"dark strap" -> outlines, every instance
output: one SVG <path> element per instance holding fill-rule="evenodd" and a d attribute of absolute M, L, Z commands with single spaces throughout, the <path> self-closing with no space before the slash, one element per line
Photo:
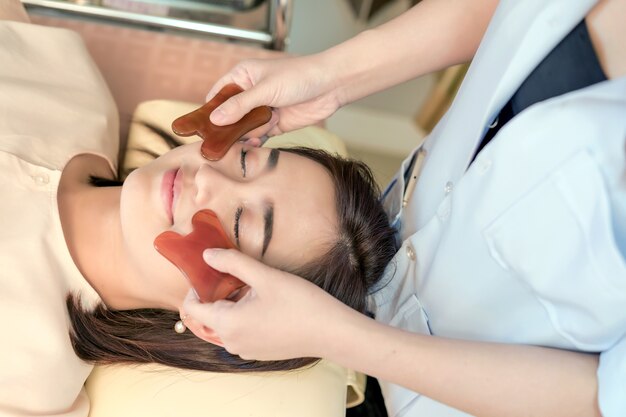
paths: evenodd
<path fill-rule="evenodd" d="M 485 135 L 475 155 L 482 150 L 504 125 L 523 110 L 538 102 L 589 86 L 607 79 L 602 69 L 590 39 L 586 24 L 583 20 L 568 34 L 532 72 L 522 84 L 508 102 L 501 110 L 495 122 Z"/>

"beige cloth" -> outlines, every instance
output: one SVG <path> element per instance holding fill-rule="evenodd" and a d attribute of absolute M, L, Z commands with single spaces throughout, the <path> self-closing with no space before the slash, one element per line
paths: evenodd
<path fill-rule="evenodd" d="M 106 86 L 93 66 L 78 36 L 66 30 L 51 29 L 15 22 L 0 22 L 0 169 L 3 174 L 0 178 L 1 205 L 0 212 L 0 326 L 3 330 L 0 345 L 0 416 L 54 415 L 59 416 L 86 416 L 90 405 L 82 385 L 92 368 L 74 355 L 68 336 L 68 318 L 64 300 L 69 291 L 81 293 L 86 302 L 92 304 L 100 298 L 84 279 L 72 261 L 63 236 L 57 207 L 56 194 L 62 168 L 72 156 L 81 153 L 96 153 L 113 162 L 117 152 L 117 114 Z"/>

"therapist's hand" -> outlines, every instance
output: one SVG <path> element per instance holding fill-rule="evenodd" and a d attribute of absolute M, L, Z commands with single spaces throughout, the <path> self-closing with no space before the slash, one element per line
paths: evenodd
<path fill-rule="evenodd" d="M 338 333 L 344 317 L 359 314 L 305 279 L 269 267 L 235 250 L 217 250 L 205 251 L 205 260 L 211 267 L 235 276 L 248 284 L 251 289 L 237 302 L 222 300 L 211 303 L 200 303 L 191 290 L 183 305 L 184 313 L 188 315 L 188 328 L 202 338 L 207 332 L 202 325 L 210 328 L 228 351 L 245 359 L 274 360 L 302 357 L 324 357 L 332 343 L 339 343 Z"/>
<path fill-rule="evenodd" d="M 254 108 L 263 105 L 272 107 L 272 118 L 269 123 L 248 133 L 245 138 L 255 138 L 265 136 L 273 136 L 321 122 L 335 112 L 341 105 L 336 95 L 336 78 L 322 54 L 282 59 L 262 60 L 243 60 L 215 83 L 205 99 L 209 101 L 225 84 L 234 83 L 243 88 L 243 92 L 227 100 L 209 116 L 214 124 L 225 125 L 234 123 Z"/>

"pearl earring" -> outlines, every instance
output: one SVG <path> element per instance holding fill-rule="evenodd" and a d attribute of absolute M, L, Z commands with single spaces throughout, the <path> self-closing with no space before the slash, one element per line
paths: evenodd
<path fill-rule="evenodd" d="M 186 315 L 176 322 L 174 326 L 174 329 L 176 333 L 181 334 L 185 332 L 187 328 L 186 327 L 184 323 L 184 322 L 187 317 L 187 315 Z"/>

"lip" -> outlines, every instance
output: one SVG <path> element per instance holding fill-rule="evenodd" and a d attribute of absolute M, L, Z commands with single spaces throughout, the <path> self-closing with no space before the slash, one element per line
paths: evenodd
<path fill-rule="evenodd" d="M 179 170 L 180 169 L 177 168 L 166 171 L 163 177 L 161 185 L 161 195 L 167 217 L 170 221 L 171 224 L 173 224 L 173 213 L 172 209 L 174 198 L 174 191 L 173 191 L 176 175 Z"/>
<path fill-rule="evenodd" d="M 172 215 L 172 222 L 173 220 L 173 215 L 175 211 L 174 209 L 177 205 L 180 194 L 182 188 L 183 176 L 183 170 L 179 167 L 176 171 L 172 189 L 172 203 L 171 207 Z"/>

